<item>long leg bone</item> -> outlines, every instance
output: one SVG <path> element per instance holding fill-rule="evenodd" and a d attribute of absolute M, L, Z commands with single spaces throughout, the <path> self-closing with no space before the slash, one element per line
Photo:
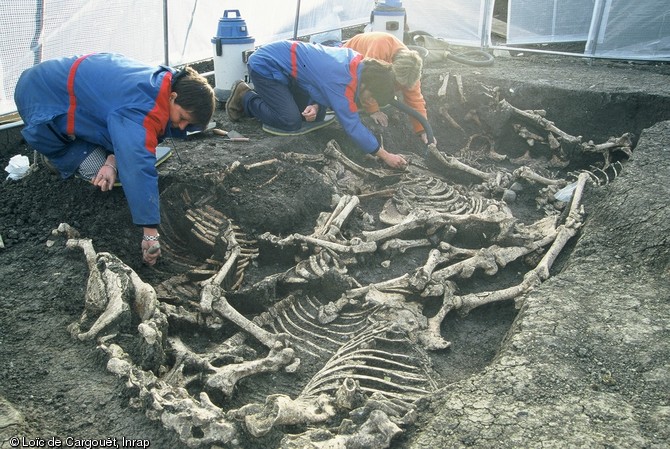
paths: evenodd
<path fill-rule="evenodd" d="M 457 249 L 448 245 L 451 254 L 468 255 L 468 259 L 454 264 L 444 269 L 434 272 L 430 279 L 437 284 L 429 291 L 432 296 L 439 290 L 436 286 L 440 286 L 443 291 L 443 303 L 440 309 L 433 317 L 429 318 L 427 330 L 420 334 L 420 338 L 426 349 L 434 350 L 447 348 L 452 344 L 441 337 L 440 327 L 443 320 L 448 313 L 455 308 L 465 308 L 474 300 L 478 300 L 485 295 L 491 302 L 506 298 L 485 294 L 473 294 L 462 297 L 454 296 L 455 286 L 449 279 L 458 275 L 469 278 L 477 268 L 482 268 L 487 275 L 493 275 L 498 272 L 498 267 L 504 267 L 512 261 L 548 245 L 555 240 L 557 234 L 555 230 L 542 239 L 536 241 L 524 247 L 517 247 L 503 248 L 495 246 L 489 248 L 477 250 Z M 508 288 L 504 295 L 518 296 L 528 287 L 527 286 Z M 443 261 L 452 257 L 446 256 Z"/>
<path fill-rule="evenodd" d="M 334 238 L 340 232 L 343 224 L 356 207 L 361 203 L 357 196 L 347 196 L 349 195 L 343 197 L 340 202 L 342 205 L 340 210 L 336 210 L 337 213 L 333 213 L 330 219 L 325 223 L 323 233 Z"/>
<path fill-rule="evenodd" d="M 436 314 L 428 319 L 427 325 L 427 329 L 419 334 L 419 340 L 427 350 L 440 350 L 449 348 L 452 343 L 441 336 L 441 326 L 442 322 L 446 316 L 453 308 L 453 301 L 451 298 L 455 286 L 450 282 L 448 281 L 444 283 L 444 294 L 441 307 Z"/>
<path fill-rule="evenodd" d="M 498 271 L 498 267 L 504 267 L 511 262 L 550 244 L 556 239 L 557 235 L 555 231 L 547 235 L 543 238 L 525 246 L 507 247 L 501 247 L 494 245 L 490 247 L 477 250 L 462 250 L 470 256 L 468 259 L 461 261 L 441 270 L 435 271 L 432 277 L 435 282 L 440 283 L 457 276 L 465 278 L 470 278 L 477 268 L 482 269 L 488 275 L 495 275 Z"/>
<path fill-rule="evenodd" d="M 433 155 L 437 160 L 448 168 L 458 170 L 469 174 L 484 180 L 493 180 L 497 176 L 493 173 L 489 173 L 483 172 L 473 167 L 467 165 L 461 162 L 457 159 L 451 156 L 446 156 L 438 150 L 436 144 L 432 143 L 427 146 L 429 154 Z"/>
<path fill-rule="evenodd" d="M 328 157 L 336 160 L 343 164 L 347 169 L 359 176 L 365 178 L 382 179 L 391 176 L 400 176 L 400 173 L 391 173 L 378 170 L 367 169 L 357 164 L 346 157 L 341 151 L 338 144 L 335 140 L 331 140 L 327 144 L 324 154 Z"/>
<path fill-rule="evenodd" d="M 87 286 L 86 301 L 101 311 L 107 306 L 108 299 L 103 284 L 102 276 L 97 264 L 97 254 L 90 239 L 68 239 L 66 243 L 66 248 L 78 248 L 83 251 L 89 272 L 89 276 Z"/>
<path fill-rule="evenodd" d="M 281 334 L 275 335 L 265 330 L 246 318 L 230 305 L 217 287 L 212 286 L 208 286 L 203 289 L 203 295 L 207 289 L 211 295 L 216 298 L 212 304 L 212 310 L 235 324 L 243 330 L 256 338 L 260 342 L 267 347 L 271 349 L 275 347 L 277 343 L 283 344 L 286 336 Z"/>
<path fill-rule="evenodd" d="M 521 110 L 513 106 L 505 100 L 501 100 L 499 104 L 501 110 L 511 112 L 546 130 L 551 132 L 558 136 L 563 141 L 575 145 L 581 144 L 581 136 L 572 136 L 557 128 L 554 123 L 546 119 L 536 112 Z"/>
<path fill-rule="evenodd" d="M 440 106 L 439 111 L 440 115 L 445 118 L 445 119 L 450 126 L 465 134 L 465 131 L 461 126 L 451 115 L 448 110 L 446 106 Z"/>
<path fill-rule="evenodd" d="M 467 102 L 466 99 L 464 92 L 462 80 L 462 76 L 460 75 L 455 75 L 455 77 L 457 85 L 457 90 L 459 95 L 459 99 L 461 103 L 461 104 L 465 104 Z"/>
<path fill-rule="evenodd" d="M 418 211 L 409 215 L 400 223 L 384 229 L 373 231 L 365 231 L 362 233 L 367 242 L 376 242 L 394 237 L 406 232 L 424 227 L 428 228 L 426 233 L 432 234 L 448 223 L 447 219 L 433 211 Z"/>
<path fill-rule="evenodd" d="M 391 239 L 382 244 L 380 248 L 383 251 L 393 252 L 396 251 L 403 253 L 412 248 L 431 246 L 433 244 L 427 239 L 404 240 L 400 239 Z"/>
<path fill-rule="evenodd" d="M 234 265 L 241 252 L 241 248 L 236 241 L 231 229 L 227 235 L 227 239 L 232 248 L 228 260 L 217 273 L 205 282 L 201 294 L 201 309 L 206 312 L 214 311 L 224 318 L 228 319 L 245 331 L 251 334 L 267 347 L 271 349 L 275 347 L 285 336 L 273 334 L 264 330 L 246 318 L 230 305 L 224 295 L 222 290 L 219 286 L 223 281 L 228 273 Z"/>
<path fill-rule="evenodd" d="M 303 242 L 315 246 L 331 250 L 337 253 L 350 254 L 368 253 L 376 251 L 377 247 L 376 242 L 363 242 L 356 238 L 352 239 L 348 244 L 344 243 L 338 243 L 327 240 L 299 234 L 293 234 L 283 239 L 274 238 L 267 233 L 260 236 L 261 239 L 267 239 L 279 246 L 293 245 L 296 242 Z"/>
<path fill-rule="evenodd" d="M 312 235 L 316 237 L 322 236 L 327 233 L 334 219 L 340 215 L 347 206 L 352 198 L 352 195 L 342 195 L 339 200 L 334 210 L 323 219 L 324 215 L 320 216 L 317 222 L 317 225 Z"/>
<path fill-rule="evenodd" d="M 442 96 L 446 96 L 447 92 L 447 89 L 450 75 L 449 72 L 447 72 L 439 77 L 442 79 L 442 83 L 439 89 L 438 90 L 437 95 L 441 97 Z"/>
<path fill-rule="evenodd" d="M 612 137 L 605 143 L 596 145 L 591 141 L 582 144 L 583 151 L 590 152 L 601 153 L 605 160 L 604 170 L 608 168 L 611 162 L 611 158 L 610 154 L 612 150 L 618 150 L 624 152 L 628 157 L 632 157 L 632 136 L 628 132 L 618 138 Z"/>
<path fill-rule="evenodd" d="M 555 180 L 544 177 L 538 174 L 528 167 L 526 166 L 522 166 L 517 169 L 513 172 L 513 176 L 517 178 L 522 178 L 545 185 L 553 185 L 564 186 L 567 182 L 563 180 Z"/>
<path fill-rule="evenodd" d="M 536 268 L 537 271 L 543 282 L 549 277 L 549 270 L 556 258 L 570 239 L 575 235 L 583 223 L 583 216 L 584 212 L 581 203 L 581 199 L 589 174 L 581 173 L 577 181 L 577 185 L 573 194 L 570 210 L 564 224 L 558 227 L 558 234 L 552 245 Z"/>

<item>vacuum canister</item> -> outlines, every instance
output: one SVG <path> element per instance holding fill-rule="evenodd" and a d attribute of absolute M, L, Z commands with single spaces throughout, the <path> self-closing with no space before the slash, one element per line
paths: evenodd
<path fill-rule="evenodd" d="M 214 91 L 217 100 L 224 102 L 228 99 L 233 82 L 239 79 L 249 82 L 247 63 L 248 56 L 253 52 L 255 39 L 249 35 L 246 23 L 241 17 L 239 10 L 226 10 L 219 21 L 216 36 L 212 38 L 214 57 L 215 86 Z"/>
<path fill-rule="evenodd" d="M 370 31 L 385 32 L 392 34 L 401 41 L 404 41 L 405 22 L 406 12 L 400 0 L 380 0 L 372 11 L 371 16 Z"/>

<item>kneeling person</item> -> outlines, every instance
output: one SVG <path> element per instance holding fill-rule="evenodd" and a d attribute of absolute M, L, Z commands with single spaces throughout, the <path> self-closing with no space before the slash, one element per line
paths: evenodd
<path fill-rule="evenodd" d="M 50 164 L 65 178 L 76 175 L 89 180 L 103 191 L 110 191 L 119 176 L 135 224 L 143 228 L 144 235 L 141 245 L 144 261 L 153 266 L 160 254 L 157 229 L 160 223 L 158 176 L 156 166 L 156 146 L 165 136 L 176 137 L 185 136 L 186 129 L 204 129 L 212 117 L 215 107 L 214 93 L 206 79 L 190 68 L 175 70 L 164 66 L 152 67 L 118 54 L 98 53 L 84 56 L 47 60 L 23 72 L 15 88 L 15 103 L 25 125 L 21 132 L 28 144 L 47 158 Z"/>
<path fill-rule="evenodd" d="M 403 168 L 408 164 L 402 156 L 388 152 L 368 128 L 364 126 L 358 113 L 359 105 L 374 98 L 379 105 L 387 105 L 394 97 L 395 80 L 391 64 L 362 56 L 351 49 L 330 47 L 295 41 L 280 41 L 262 46 L 251 55 L 248 62 L 249 75 L 254 87 L 253 91 L 246 83 L 238 82 L 234 84 L 225 107 L 231 120 L 236 121 L 246 116 L 255 117 L 265 125 L 289 132 L 300 130 L 304 123 L 324 121 L 327 108 L 331 108 L 345 131 L 365 153 L 377 156 L 391 168 Z"/>

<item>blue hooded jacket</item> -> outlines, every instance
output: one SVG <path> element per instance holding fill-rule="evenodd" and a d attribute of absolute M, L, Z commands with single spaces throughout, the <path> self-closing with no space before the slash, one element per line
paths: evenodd
<path fill-rule="evenodd" d="M 171 91 L 172 69 L 161 66 L 149 66 L 121 55 L 99 53 L 83 56 L 48 60 L 27 70 L 21 75 L 15 90 L 15 104 L 25 124 L 22 133 L 30 145 L 48 157 L 65 178 L 71 176 L 94 147 L 100 146 L 115 154 L 119 177 L 127 199 L 134 223 L 138 225 L 156 225 L 160 223 L 159 195 L 155 151 L 169 124 L 169 98 Z M 40 135 L 50 133 L 60 135 L 61 142 L 51 138 L 52 144 L 49 148 L 49 139 L 40 139 Z"/>

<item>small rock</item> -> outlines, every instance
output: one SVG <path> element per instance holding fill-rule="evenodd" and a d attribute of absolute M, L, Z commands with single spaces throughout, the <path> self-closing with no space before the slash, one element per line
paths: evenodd
<path fill-rule="evenodd" d="M 524 189 L 522 184 L 518 182 L 514 182 L 510 187 L 510 191 L 511 190 L 517 193 L 522 191 Z"/>
<path fill-rule="evenodd" d="M 515 201 L 517 196 L 515 192 L 513 190 L 509 189 L 505 189 L 504 194 L 503 192 L 502 200 L 508 203 L 516 202 Z"/>

